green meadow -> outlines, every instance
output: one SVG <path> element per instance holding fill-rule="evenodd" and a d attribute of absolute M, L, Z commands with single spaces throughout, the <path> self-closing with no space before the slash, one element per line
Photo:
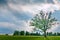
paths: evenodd
<path fill-rule="evenodd" d="M 42 36 L 5 36 L 1 35 L 0 38 L 0 40 L 60 40 L 60 36 L 49 36 L 46 38 L 45 38 Z"/>

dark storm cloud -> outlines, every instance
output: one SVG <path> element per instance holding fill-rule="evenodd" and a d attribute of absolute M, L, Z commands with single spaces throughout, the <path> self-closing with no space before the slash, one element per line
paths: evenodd
<path fill-rule="evenodd" d="M 6 5 L 8 1 L 6 0 L 0 0 L 0 5 Z"/>
<path fill-rule="evenodd" d="M 14 33 L 13 32 L 14 30 L 10 28 L 1 27 L 0 25 L 0 34 L 5 34 L 3 33 L 8 34 Z"/>
<path fill-rule="evenodd" d="M 30 3 L 30 0 L 19 0 L 13 1 L 15 0 L 11 1 L 14 3 L 25 4 Z"/>
<path fill-rule="evenodd" d="M 47 3 L 54 3 L 53 0 L 47 0 Z"/>
<path fill-rule="evenodd" d="M 12 3 L 17 4 L 33 4 L 40 3 L 44 3 L 46 1 L 44 0 L 11 0 Z"/>
<path fill-rule="evenodd" d="M 34 3 L 44 3 L 46 1 L 44 0 L 33 0 Z"/>
<path fill-rule="evenodd" d="M 32 14 L 28 13 L 30 12 L 24 12 L 22 11 L 18 12 L 16 11 L 12 13 L 14 16 L 20 20 L 25 20 L 26 21 L 32 18 Z"/>
<path fill-rule="evenodd" d="M 9 3 L 18 4 L 32 4 L 41 3 L 45 3 L 46 1 L 46 0 L 0 0 L 0 5 L 5 5 Z M 53 0 L 47 0 L 47 2 L 48 3 L 53 3 Z"/>

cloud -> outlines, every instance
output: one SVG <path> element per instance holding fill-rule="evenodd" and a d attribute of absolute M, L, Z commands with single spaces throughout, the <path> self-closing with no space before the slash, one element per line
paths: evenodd
<path fill-rule="evenodd" d="M 3 4 L 1 5 L 7 4 L 7 0 L 0 0 L 0 4 Z"/>
<path fill-rule="evenodd" d="M 53 0 L 55 4 L 59 4 L 60 2 L 60 0 Z"/>
<path fill-rule="evenodd" d="M 27 12 L 32 14 L 33 15 L 40 12 L 40 10 L 52 11 L 59 10 L 60 6 L 55 4 L 37 4 L 25 5 L 18 5 L 10 4 L 8 5 L 10 9 L 18 11 L 18 12 L 21 11 Z"/>
<path fill-rule="evenodd" d="M 40 12 L 40 10 L 44 10 L 44 11 L 52 11 L 52 12 L 55 12 L 55 10 L 60 10 L 60 7 L 58 1 L 55 0 L 2 0 L 2 3 L 0 3 L 1 4 L 1 7 L 0 7 L 0 28 L 3 28 L 1 29 L 2 31 L 4 32 L 4 30 L 8 30 L 9 29 L 12 34 L 12 31 L 14 31 L 14 30 L 19 30 L 20 31 L 20 30 L 25 30 L 26 31 L 26 30 L 30 32 L 30 31 L 32 31 L 32 29 L 33 27 L 31 27 L 29 26 L 28 21 L 31 20 L 35 16 L 35 14 L 38 14 Z M 2 6 L 4 4 L 4 7 Z M 4 29 L 3 31 L 2 29 Z M 53 4 L 53 3 L 55 3 Z M 6 4 L 7 4 L 7 5 Z M 56 27 L 57 28 L 57 27 Z M 10 29 L 11 29 L 11 30 Z M 29 30 L 28 29 L 29 29 Z M 7 31 L 6 31 L 7 32 Z M 9 32 L 8 33 L 9 33 Z"/>
<path fill-rule="evenodd" d="M 18 4 L 24 5 L 29 4 L 35 4 L 44 3 L 48 2 L 46 3 L 53 3 L 53 0 L 0 0 L 0 4 L 2 5 L 6 5 L 7 4 L 8 6 L 9 3 Z"/>
<path fill-rule="evenodd" d="M 59 29 L 60 31 L 59 27 L 60 29 L 59 25 L 60 27 L 60 21 L 56 21 L 58 22 L 54 22 L 55 24 L 54 26 L 53 24 L 51 28 L 46 31 L 48 32 L 60 32 Z"/>
<path fill-rule="evenodd" d="M 3 7 L 3 8 L 7 7 L 8 3 L 8 0 L 0 0 L 0 8 Z"/>
<path fill-rule="evenodd" d="M 47 3 L 51 3 L 54 4 L 54 1 L 52 0 L 47 0 Z"/>
<path fill-rule="evenodd" d="M 32 18 L 31 14 L 28 12 L 22 12 L 24 11 L 19 12 L 15 11 L 17 12 L 13 12 L 12 15 L 13 15 L 17 18 L 21 20 L 28 20 Z"/>
<path fill-rule="evenodd" d="M 1 28 L 1 30 L 0 33 L 4 33 L 5 32 L 5 33 L 11 33 L 14 32 L 15 30 L 18 30 L 21 31 L 21 30 L 25 30 L 26 31 L 28 30 L 30 32 L 32 29 L 30 29 L 30 27 L 28 26 L 26 21 L 28 21 L 30 19 L 31 16 L 30 15 L 28 15 L 28 13 L 24 13 L 24 12 L 17 12 L 17 11 L 15 12 L 14 11 L 10 11 L 10 10 L 5 8 L 4 9 L 2 8 L 0 9 L 0 28 Z M 4 29 L 3 31 L 2 29 Z M 8 29 L 9 29 L 9 30 Z M 29 30 L 28 29 L 29 29 Z M 5 31 L 4 31 L 5 30 Z M 7 30 L 8 30 L 8 31 Z M 9 31 L 10 31 L 10 32 Z"/>

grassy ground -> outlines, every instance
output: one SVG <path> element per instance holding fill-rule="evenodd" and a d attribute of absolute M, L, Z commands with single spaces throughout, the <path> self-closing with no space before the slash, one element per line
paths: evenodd
<path fill-rule="evenodd" d="M 56 37 L 52 36 L 45 38 L 42 36 L 2 36 L 1 34 L 0 39 L 1 40 L 60 40 L 60 37 L 58 36 L 54 36 Z"/>

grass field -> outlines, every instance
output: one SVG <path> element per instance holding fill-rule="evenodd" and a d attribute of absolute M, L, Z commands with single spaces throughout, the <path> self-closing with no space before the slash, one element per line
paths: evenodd
<path fill-rule="evenodd" d="M 50 36 L 46 38 L 45 38 L 42 36 L 2 36 L 1 34 L 0 39 L 1 40 L 60 40 L 60 37 L 59 36 L 55 36 L 54 38 L 54 36 Z"/>

